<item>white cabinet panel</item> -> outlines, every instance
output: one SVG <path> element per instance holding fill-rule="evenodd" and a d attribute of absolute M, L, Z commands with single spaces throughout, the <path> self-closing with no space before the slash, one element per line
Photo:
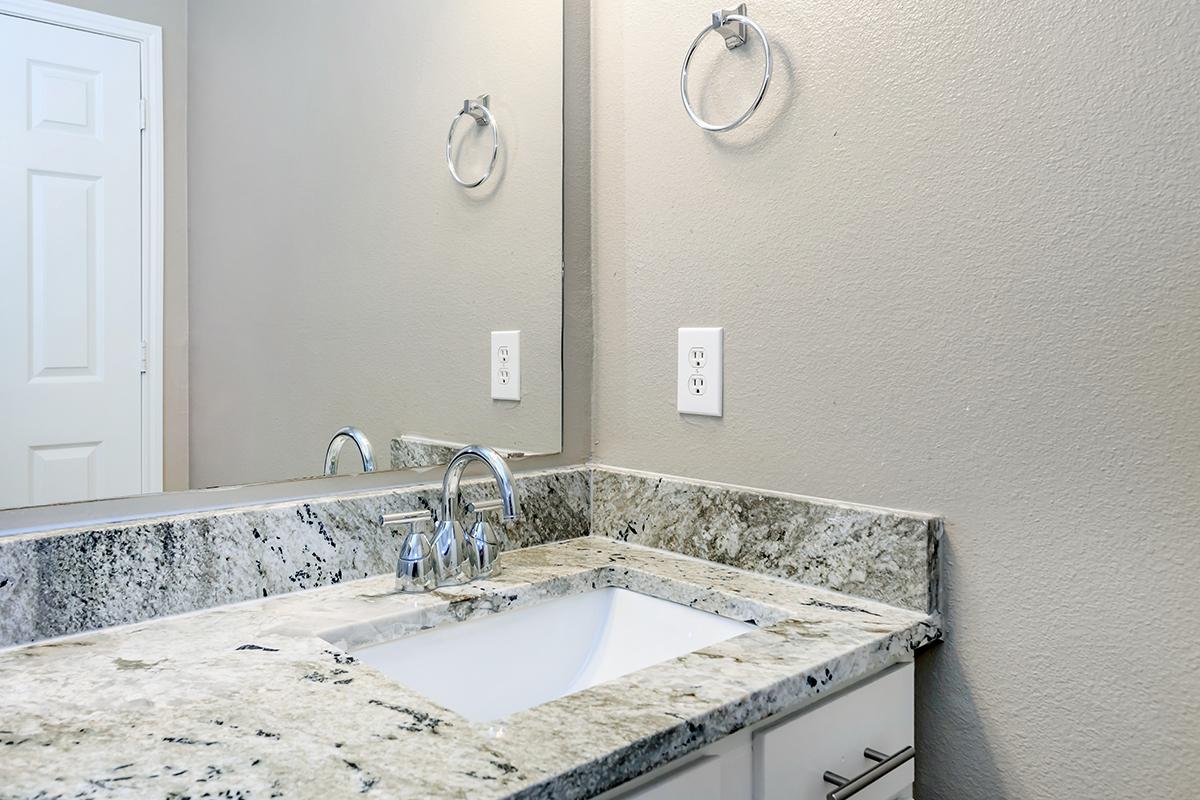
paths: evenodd
<path fill-rule="evenodd" d="M 723 800 L 722 790 L 720 757 L 706 756 L 689 765 L 676 770 L 624 796 L 628 800 Z"/>
<path fill-rule="evenodd" d="M 701 757 L 683 766 L 665 765 L 649 776 L 603 795 L 601 800 L 716 800 L 823 800 L 835 786 L 824 781 L 826 770 L 850 779 L 877 765 L 862 754 L 868 748 L 891 755 L 914 743 L 914 667 L 911 663 L 897 666 L 789 716 L 780 715 L 718 741 L 700 751 Z M 910 760 L 854 795 L 854 800 L 911 800 L 915 763 Z"/>
<path fill-rule="evenodd" d="M 744 730 L 727 737 L 703 749 L 700 757 L 684 765 L 668 764 L 643 778 L 641 783 L 635 782 L 636 788 L 618 788 L 602 796 L 600 800 L 692 800 L 752 800 L 752 761 L 751 736 Z"/>
<path fill-rule="evenodd" d="M 778 723 L 757 731 L 753 737 L 755 800 L 823 800 L 834 786 L 822 780 L 826 769 L 850 779 L 877 764 L 862 755 L 866 747 L 891 754 L 913 744 L 914 688 L 912 663 L 890 668 L 876 677 Z M 914 779 L 914 764 L 909 761 L 855 795 L 855 800 L 888 800 L 911 797 L 911 785 Z"/>

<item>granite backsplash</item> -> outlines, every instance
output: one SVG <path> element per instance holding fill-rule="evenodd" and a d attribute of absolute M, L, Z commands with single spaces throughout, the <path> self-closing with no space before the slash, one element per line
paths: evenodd
<path fill-rule="evenodd" d="M 126 523 L 0 537 L 0 647 L 342 582 L 392 571 L 398 545 L 396 534 L 382 532 L 377 520 L 381 513 L 433 507 L 440 492 L 440 483 L 425 483 L 391 490 L 182 515 Z M 524 519 L 506 530 L 512 547 L 523 547 L 592 534 L 618 539 L 844 592 L 918 611 L 940 610 L 938 554 L 942 521 L 930 515 L 880 509 L 595 465 L 516 473 Z M 468 498 L 492 491 L 489 480 L 464 481 L 464 493 Z"/>
<path fill-rule="evenodd" d="M 382 513 L 434 507 L 441 485 L 430 483 L 383 491 L 184 515 L 97 527 L 50 531 L 0 538 L 0 647 L 347 581 L 393 571 L 399 545 L 398 534 L 381 530 L 378 520 Z M 517 474 L 524 519 L 506 530 L 511 545 L 519 547 L 588 535 L 589 470 L 574 468 Z M 463 482 L 463 494 L 470 499 L 489 490 L 487 482 L 472 480 Z"/>

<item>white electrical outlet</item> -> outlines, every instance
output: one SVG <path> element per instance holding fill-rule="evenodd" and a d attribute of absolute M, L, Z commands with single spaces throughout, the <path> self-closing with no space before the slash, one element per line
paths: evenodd
<path fill-rule="evenodd" d="M 679 328 L 678 336 L 677 409 L 679 413 L 721 417 L 723 413 L 723 327 L 710 328 Z"/>
<path fill-rule="evenodd" d="M 515 331 L 491 331 L 491 355 L 490 359 L 491 381 L 491 398 L 502 400 L 521 400 L 520 365 L 520 330 Z"/>

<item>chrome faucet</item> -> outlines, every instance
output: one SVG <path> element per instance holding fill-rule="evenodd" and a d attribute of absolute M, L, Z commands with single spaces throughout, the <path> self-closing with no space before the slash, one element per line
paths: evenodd
<path fill-rule="evenodd" d="M 370 472 L 375 471 L 375 466 L 373 449 L 365 434 L 356 427 L 347 426 L 338 430 L 331 439 L 327 448 L 323 475 L 330 476 L 336 474 L 341 450 L 347 440 L 353 441 L 359 452 L 364 472 Z"/>
<path fill-rule="evenodd" d="M 417 523 L 433 520 L 433 514 L 428 510 L 385 515 L 381 520 L 386 531 L 406 524 L 410 528 L 402 542 L 396 573 L 398 590 L 408 592 L 425 592 L 441 586 L 464 584 L 477 577 L 493 577 L 500 572 L 499 557 L 505 541 L 484 520 L 484 512 L 499 507 L 503 523 L 519 519 L 519 502 L 512 473 L 501 455 L 491 447 L 470 445 L 457 452 L 448 465 L 443 479 L 442 496 L 432 539 L 416 529 Z M 461 505 L 460 488 L 462 474 L 471 461 L 479 461 L 489 468 L 499 491 L 499 500 L 471 504 L 469 510 L 477 516 L 468 533 L 457 515 Z"/>

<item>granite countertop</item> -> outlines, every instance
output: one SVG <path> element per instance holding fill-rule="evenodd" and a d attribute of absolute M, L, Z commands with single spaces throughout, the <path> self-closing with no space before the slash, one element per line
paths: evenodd
<path fill-rule="evenodd" d="M 362 795 L 395 798 L 591 797 L 777 712 L 794 708 L 902 660 L 941 636 L 937 617 L 596 536 L 507 552 L 499 578 L 421 595 L 396 594 L 389 575 L 0 651 L 0 798 L 107 797 L 337 798 Z M 396 683 L 345 652 L 437 625 L 605 586 L 627 588 L 752 623 L 756 630 L 492 723 L 473 723 Z M 504 654 L 481 654 L 481 670 Z"/>

